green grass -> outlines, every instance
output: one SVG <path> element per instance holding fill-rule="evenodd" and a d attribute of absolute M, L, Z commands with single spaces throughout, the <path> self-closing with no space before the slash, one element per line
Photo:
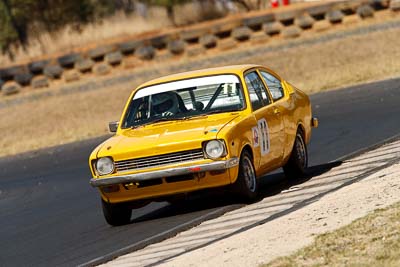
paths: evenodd
<path fill-rule="evenodd" d="M 357 220 L 350 224 L 335 231 L 317 236 L 313 244 L 302 249 L 290 256 L 279 258 L 261 267 L 294 266 L 394 266 L 400 266 L 400 203 L 397 203 L 387 208 L 377 210 L 363 218 Z"/>

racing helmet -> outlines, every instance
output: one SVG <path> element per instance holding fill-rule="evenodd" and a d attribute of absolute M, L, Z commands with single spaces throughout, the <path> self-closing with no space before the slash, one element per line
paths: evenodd
<path fill-rule="evenodd" d="M 169 114 L 174 114 L 178 113 L 179 109 L 179 103 L 177 93 L 169 91 L 171 92 L 166 92 L 157 94 L 152 96 L 152 103 L 153 109 L 156 114 L 160 114 L 164 115 Z"/>

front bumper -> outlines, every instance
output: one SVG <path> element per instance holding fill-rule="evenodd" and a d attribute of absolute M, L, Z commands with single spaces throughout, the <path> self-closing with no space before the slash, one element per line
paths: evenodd
<path fill-rule="evenodd" d="M 172 168 L 161 170 L 132 174 L 127 175 L 115 176 L 107 178 L 92 178 L 89 183 L 94 187 L 106 186 L 110 185 L 144 181 L 159 178 L 164 178 L 173 176 L 177 176 L 201 172 L 214 171 L 223 170 L 231 168 L 237 166 L 239 163 L 239 159 L 236 157 L 227 160 L 217 161 L 205 164 L 174 168 Z"/>

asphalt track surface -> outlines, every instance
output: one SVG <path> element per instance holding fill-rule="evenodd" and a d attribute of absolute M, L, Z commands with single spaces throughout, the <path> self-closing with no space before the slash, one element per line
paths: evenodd
<path fill-rule="evenodd" d="M 111 227 L 106 224 L 103 218 L 98 194 L 88 183 L 90 175 L 87 165 L 87 158 L 92 149 L 105 138 L 97 139 L 25 154 L 10 158 L 0 158 L 0 266 L 69 266 L 79 265 L 121 249 L 209 214 L 224 209 L 233 209 L 244 205 L 228 195 L 221 193 L 198 193 L 182 204 L 170 205 L 163 203 L 154 203 L 134 212 L 132 224 L 120 227 Z M 313 132 L 312 142 L 309 147 L 310 165 L 315 169 L 322 169 L 328 163 L 349 154 L 400 134 L 400 79 L 390 80 L 333 91 L 316 94 L 311 97 L 314 113 L 320 120 L 320 127 Z M 279 174 L 266 176 L 260 193 L 265 196 L 278 193 L 288 186 Z"/>

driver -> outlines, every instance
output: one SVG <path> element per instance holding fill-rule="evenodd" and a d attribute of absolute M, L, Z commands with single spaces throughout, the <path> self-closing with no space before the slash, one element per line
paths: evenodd
<path fill-rule="evenodd" d="M 165 116 L 171 116 L 177 114 L 179 111 L 179 103 L 177 93 L 169 91 L 171 92 L 166 92 L 157 94 L 152 96 L 152 104 L 155 114 Z"/>

